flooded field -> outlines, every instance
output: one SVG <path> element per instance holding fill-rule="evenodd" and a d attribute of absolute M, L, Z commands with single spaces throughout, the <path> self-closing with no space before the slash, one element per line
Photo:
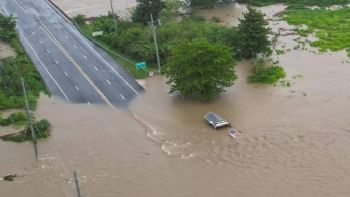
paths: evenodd
<path fill-rule="evenodd" d="M 73 0 L 75 1 L 69 0 L 52 0 L 52 1 L 65 11 L 68 15 L 72 17 L 75 16 L 79 14 L 83 14 L 87 16 L 88 17 L 95 17 L 101 15 L 106 15 L 111 9 L 110 4 L 110 0 Z M 136 5 L 136 0 L 112 0 L 113 8 L 117 15 L 122 16 L 128 16 L 128 12 L 129 13 L 127 9 L 132 7 Z"/>
<path fill-rule="evenodd" d="M 276 86 L 253 84 L 247 84 L 246 79 L 250 72 L 250 62 L 243 61 L 237 65 L 236 72 L 239 78 L 221 97 L 209 103 L 195 101 L 169 95 L 165 77 L 157 76 L 146 80 L 146 91 L 131 104 L 128 110 L 113 111 L 106 106 L 78 105 L 67 104 L 55 98 L 41 97 L 37 114 L 38 118 L 45 117 L 53 123 L 52 136 L 46 141 L 39 143 L 40 161 L 35 162 L 31 143 L 19 144 L 0 142 L 1 157 L 0 168 L 0 175 L 15 173 L 19 175 L 15 182 L 0 182 L 0 196 L 48 196 L 74 196 L 73 171 L 77 170 L 80 177 L 83 196 L 174 196 L 236 196 L 245 197 L 258 196 L 311 197 L 349 196 L 350 190 L 350 152 L 350 91 L 350 66 L 346 52 L 319 54 L 307 47 L 294 49 L 296 35 L 280 36 L 276 47 L 291 50 L 282 55 L 273 55 L 287 71 L 290 88 L 280 83 Z M 203 116 L 209 111 L 214 111 L 226 118 L 240 131 L 236 140 L 229 137 L 226 129 L 212 130 L 203 120 Z M 274 31 L 291 29 L 285 22 L 270 21 Z M 284 8 L 280 5 L 262 8 L 266 13 L 272 16 Z M 231 13 L 229 17 L 241 15 L 242 10 Z M 232 19 L 223 19 L 231 25 Z"/>

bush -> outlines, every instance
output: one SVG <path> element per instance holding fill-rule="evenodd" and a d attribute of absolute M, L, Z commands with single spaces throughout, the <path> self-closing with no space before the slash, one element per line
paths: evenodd
<path fill-rule="evenodd" d="M 16 57 L 12 57 L 5 59 L 0 62 L 0 110 L 14 108 L 22 108 L 24 104 L 23 99 L 23 94 L 21 82 L 20 78 L 23 77 L 27 88 L 27 94 L 29 102 L 30 108 L 33 109 L 36 107 L 38 97 L 42 91 L 46 92 L 46 87 L 42 81 L 41 77 L 37 71 L 36 68 L 24 51 L 21 46 L 16 35 L 11 41 L 10 44 L 17 54 Z"/>
<path fill-rule="evenodd" d="M 255 73 L 248 78 L 250 82 L 255 83 L 259 82 L 260 83 L 274 84 L 280 80 L 281 78 L 285 78 L 286 74 L 283 68 L 279 66 L 271 66 L 273 67 L 264 68 L 260 71 Z"/>
<path fill-rule="evenodd" d="M 27 115 L 22 112 L 18 112 L 16 113 L 12 113 L 9 117 L 5 118 L 5 119 L 0 116 L 0 125 L 3 126 L 8 126 L 12 124 L 17 125 L 23 125 L 25 124 L 27 120 Z"/>
<path fill-rule="evenodd" d="M 73 20 L 79 25 L 84 25 L 86 23 L 86 19 L 85 15 L 79 14 L 77 16 L 73 17 Z"/>
<path fill-rule="evenodd" d="M 35 134 L 37 139 L 45 139 L 49 137 L 50 135 L 51 124 L 50 124 L 48 120 L 44 119 L 34 123 L 33 126 Z M 25 129 L 17 134 L 9 135 L 2 138 L 2 140 L 7 141 L 17 142 L 17 143 L 21 142 L 28 141 L 32 140 L 30 128 L 28 125 Z"/>
<path fill-rule="evenodd" d="M 10 41 L 16 37 L 16 31 L 15 29 L 16 25 L 15 18 L 11 15 L 10 17 L 4 16 L 0 14 L 0 40 L 6 41 Z"/>

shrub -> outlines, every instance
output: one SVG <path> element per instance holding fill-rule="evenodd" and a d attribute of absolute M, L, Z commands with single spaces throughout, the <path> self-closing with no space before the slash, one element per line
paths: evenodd
<path fill-rule="evenodd" d="M 86 23 L 86 19 L 85 15 L 79 14 L 77 16 L 73 17 L 73 19 L 79 26 L 80 24 L 80 26 L 85 24 Z"/>
<path fill-rule="evenodd" d="M 49 137 L 50 135 L 51 124 L 50 124 L 48 120 L 44 119 L 34 123 L 33 126 L 35 134 L 37 139 L 44 139 Z M 2 140 L 7 141 L 18 142 L 16 143 L 32 140 L 30 128 L 28 125 L 25 129 L 17 134 L 9 135 L 2 138 Z"/>
<path fill-rule="evenodd" d="M 254 75 L 249 76 L 249 81 L 253 83 L 257 83 L 257 82 L 261 83 L 274 84 L 280 80 L 280 79 L 285 77 L 286 75 L 286 74 L 283 68 L 279 66 L 271 66 L 273 67 L 265 68 L 261 71 L 253 74 Z"/>

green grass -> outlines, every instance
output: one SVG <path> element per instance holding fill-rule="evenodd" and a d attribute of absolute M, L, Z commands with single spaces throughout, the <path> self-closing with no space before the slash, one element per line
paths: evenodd
<path fill-rule="evenodd" d="M 23 112 L 18 112 L 17 113 L 13 113 L 9 116 L 10 117 L 4 118 L 0 116 L 0 125 L 3 126 L 15 125 L 16 126 L 25 125 L 25 124 L 27 121 L 26 113 L 25 115 Z"/>
<path fill-rule="evenodd" d="M 255 73 L 248 77 L 248 81 L 252 83 L 261 83 L 274 84 L 280 80 L 281 79 L 286 77 L 286 74 L 281 66 L 276 66 L 266 67 L 265 62 L 261 61 L 258 60 L 253 66 L 253 72 Z"/>
<path fill-rule="evenodd" d="M 296 31 L 303 36 L 306 36 L 314 32 L 319 40 L 310 43 L 311 46 L 318 47 L 322 53 L 323 52 L 328 50 L 335 51 L 346 50 L 350 57 L 350 8 L 344 8 L 337 10 L 328 10 L 324 8 L 315 10 L 305 9 L 288 10 L 285 14 L 283 18 L 290 24 L 295 25 L 307 25 L 308 29 L 301 31 Z"/>
<path fill-rule="evenodd" d="M 37 101 L 41 92 L 49 93 L 48 92 L 45 85 L 42 81 L 41 77 L 37 71 L 36 68 L 24 51 L 21 46 L 18 39 L 14 38 L 10 44 L 14 49 L 16 53 L 16 56 L 1 60 L 0 63 L 0 110 L 10 109 L 15 108 L 23 108 L 24 104 L 23 99 L 23 95 L 21 83 L 21 77 L 25 78 L 24 79 L 27 90 L 27 94 L 30 108 L 35 110 L 37 103 Z"/>
<path fill-rule="evenodd" d="M 81 31 L 83 32 L 85 36 L 91 39 L 96 40 L 94 41 L 98 43 L 104 48 L 108 50 L 106 50 L 113 59 L 120 64 L 130 73 L 137 79 L 142 79 L 147 77 L 148 71 L 149 70 L 137 70 L 135 66 L 135 63 L 137 63 L 137 61 L 132 59 L 133 58 L 128 57 L 125 55 L 120 55 L 120 52 L 119 52 L 115 50 L 106 43 L 105 43 L 102 41 L 92 37 L 92 26 L 90 25 L 82 25 L 84 26 L 80 26 Z"/>

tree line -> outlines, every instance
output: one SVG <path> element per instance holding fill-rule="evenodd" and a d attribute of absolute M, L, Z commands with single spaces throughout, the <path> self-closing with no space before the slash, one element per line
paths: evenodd
<path fill-rule="evenodd" d="M 174 3 L 179 1 L 173 0 L 162 1 L 160 0 L 137 0 L 138 4 L 132 14 L 131 21 L 118 18 L 117 23 L 118 31 L 114 30 L 113 17 L 109 16 L 103 16 L 99 17 L 93 22 L 82 27 L 91 31 L 104 31 L 103 35 L 96 38 L 101 42 L 106 44 L 115 50 L 121 53 L 138 60 L 144 60 L 149 63 L 156 64 L 156 59 L 152 33 L 150 30 L 150 20 L 147 16 L 152 14 L 157 22 L 159 18 L 162 23 L 156 24 L 160 55 L 164 73 L 169 79 L 168 83 L 171 87 L 171 92 L 179 92 L 186 96 L 199 98 L 205 100 L 209 100 L 214 98 L 223 91 L 225 87 L 231 86 L 237 77 L 234 71 L 235 60 L 255 58 L 259 54 L 271 55 L 270 42 L 267 36 L 270 32 L 267 21 L 263 18 L 265 14 L 250 6 L 237 27 L 227 27 L 206 21 L 203 17 L 191 15 L 192 16 L 183 16 L 179 21 L 175 16 L 178 4 Z"/>

